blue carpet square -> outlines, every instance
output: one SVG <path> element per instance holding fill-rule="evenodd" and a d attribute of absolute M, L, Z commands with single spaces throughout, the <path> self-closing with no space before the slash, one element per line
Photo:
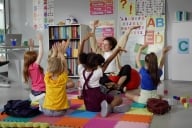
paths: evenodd
<path fill-rule="evenodd" d="M 70 118 L 71 117 L 86 118 L 94 118 L 98 113 L 97 112 L 93 112 L 82 110 L 76 110 L 69 114 Z"/>

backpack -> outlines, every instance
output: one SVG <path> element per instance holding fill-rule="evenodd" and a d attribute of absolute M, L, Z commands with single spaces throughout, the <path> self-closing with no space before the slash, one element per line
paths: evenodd
<path fill-rule="evenodd" d="M 153 113 L 158 115 L 162 115 L 170 111 L 171 109 L 171 107 L 168 103 L 168 101 L 160 99 L 153 98 L 149 98 L 151 99 L 148 99 L 147 103 L 147 107 L 148 111 L 152 112 Z"/>
<path fill-rule="evenodd" d="M 8 115 L 15 117 L 32 117 L 37 115 L 40 114 L 39 108 L 37 107 L 31 107 L 31 101 L 27 100 L 9 100 L 4 106 L 4 111 L 0 114 L 3 115 L 1 114 L 6 113 Z"/>

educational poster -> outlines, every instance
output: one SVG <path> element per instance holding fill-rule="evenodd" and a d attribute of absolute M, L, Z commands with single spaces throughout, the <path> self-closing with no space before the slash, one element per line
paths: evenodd
<path fill-rule="evenodd" d="M 48 29 L 49 24 L 50 25 L 54 25 L 54 0 L 44 0 L 44 29 Z"/>
<path fill-rule="evenodd" d="M 123 64 L 129 64 L 134 67 L 135 67 L 135 57 L 137 52 L 138 46 L 145 43 L 148 44 L 148 48 L 145 52 L 145 54 L 149 53 L 150 52 L 154 52 L 159 53 L 162 49 L 164 45 L 165 41 L 165 26 L 166 22 L 165 17 L 165 0 L 118 0 L 118 15 L 119 17 L 118 22 L 119 26 L 117 31 L 118 33 L 118 38 L 127 30 L 131 27 L 133 26 L 140 25 L 140 28 L 132 31 L 130 35 L 127 43 L 126 48 L 128 52 L 123 54 L 122 55 L 122 60 Z"/>
<path fill-rule="evenodd" d="M 109 37 L 110 36 L 114 37 L 115 33 L 114 26 L 116 25 L 113 23 L 116 23 L 112 20 L 102 20 L 104 21 L 99 21 L 98 27 L 96 29 L 95 33 L 97 42 L 99 47 L 102 48 L 103 44 L 103 40 L 105 37 Z M 90 22 L 90 26 L 92 29 L 93 23 L 93 21 Z"/>
<path fill-rule="evenodd" d="M 123 16 L 125 17 L 120 17 L 119 23 L 121 27 L 120 30 L 121 28 L 121 34 L 125 34 L 123 33 L 129 29 L 129 28 L 133 26 L 140 25 L 140 28 L 138 29 L 136 29 L 132 31 L 132 35 L 145 35 L 146 25 L 146 17 L 144 16 Z"/>
<path fill-rule="evenodd" d="M 135 11 L 136 1 L 135 0 L 120 0 L 119 9 L 122 9 L 127 16 L 133 16 L 137 13 Z"/>
<path fill-rule="evenodd" d="M 90 4 L 90 15 L 100 15 L 113 14 L 114 5 L 113 0 L 91 0 L 88 2 L 90 2 L 89 6 Z"/>
<path fill-rule="evenodd" d="M 48 28 L 48 25 L 53 25 L 54 23 L 54 0 L 33 0 L 33 28 L 36 30 L 43 30 Z"/>
<path fill-rule="evenodd" d="M 152 16 L 157 15 L 165 15 L 165 0 L 136 0 L 136 9 L 137 7 L 136 11 L 136 15 Z"/>

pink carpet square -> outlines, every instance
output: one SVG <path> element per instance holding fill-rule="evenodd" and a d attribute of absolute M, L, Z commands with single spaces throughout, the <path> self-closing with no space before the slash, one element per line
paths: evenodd
<path fill-rule="evenodd" d="M 119 121 L 122 117 L 124 114 L 125 113 L 111 113 L 106 117 L 101 117 L 99 112 L 95 118 L 106 120 L 115 120 Z"/>
<path fill-rule="evenodd" d="M 149 124 L 148 123 L 144 123 L 130 122 L 124 121 L 120 121 L 113 127 L 116 128 L 149 128 Z"/>
<path fill-rule="evenodd" d="M 99 119 L 94 118 L 94 119 L 89 120 L 89 122 L 87 122 L 84 126 L 84 128 L 113 128 L 118 121 L 113 120 L 109 120 Z"/>

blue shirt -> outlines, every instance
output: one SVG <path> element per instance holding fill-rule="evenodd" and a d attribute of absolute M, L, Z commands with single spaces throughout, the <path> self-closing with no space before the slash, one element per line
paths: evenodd
<path fill-rule="evenodd" d="M 147 70 L 143 67 L 142 67 L 139 72 L 141 76 L 141 89 L 148 90 L 156 90 L 157 88 L 157 86 L 153 84 L 152 78 L 151 77 L 148 71 L 149 70 Z M 159 74 L 159 78 L 161 76 L 163 72 L 162 71 L 161 69 L 158 70 Z"/>

